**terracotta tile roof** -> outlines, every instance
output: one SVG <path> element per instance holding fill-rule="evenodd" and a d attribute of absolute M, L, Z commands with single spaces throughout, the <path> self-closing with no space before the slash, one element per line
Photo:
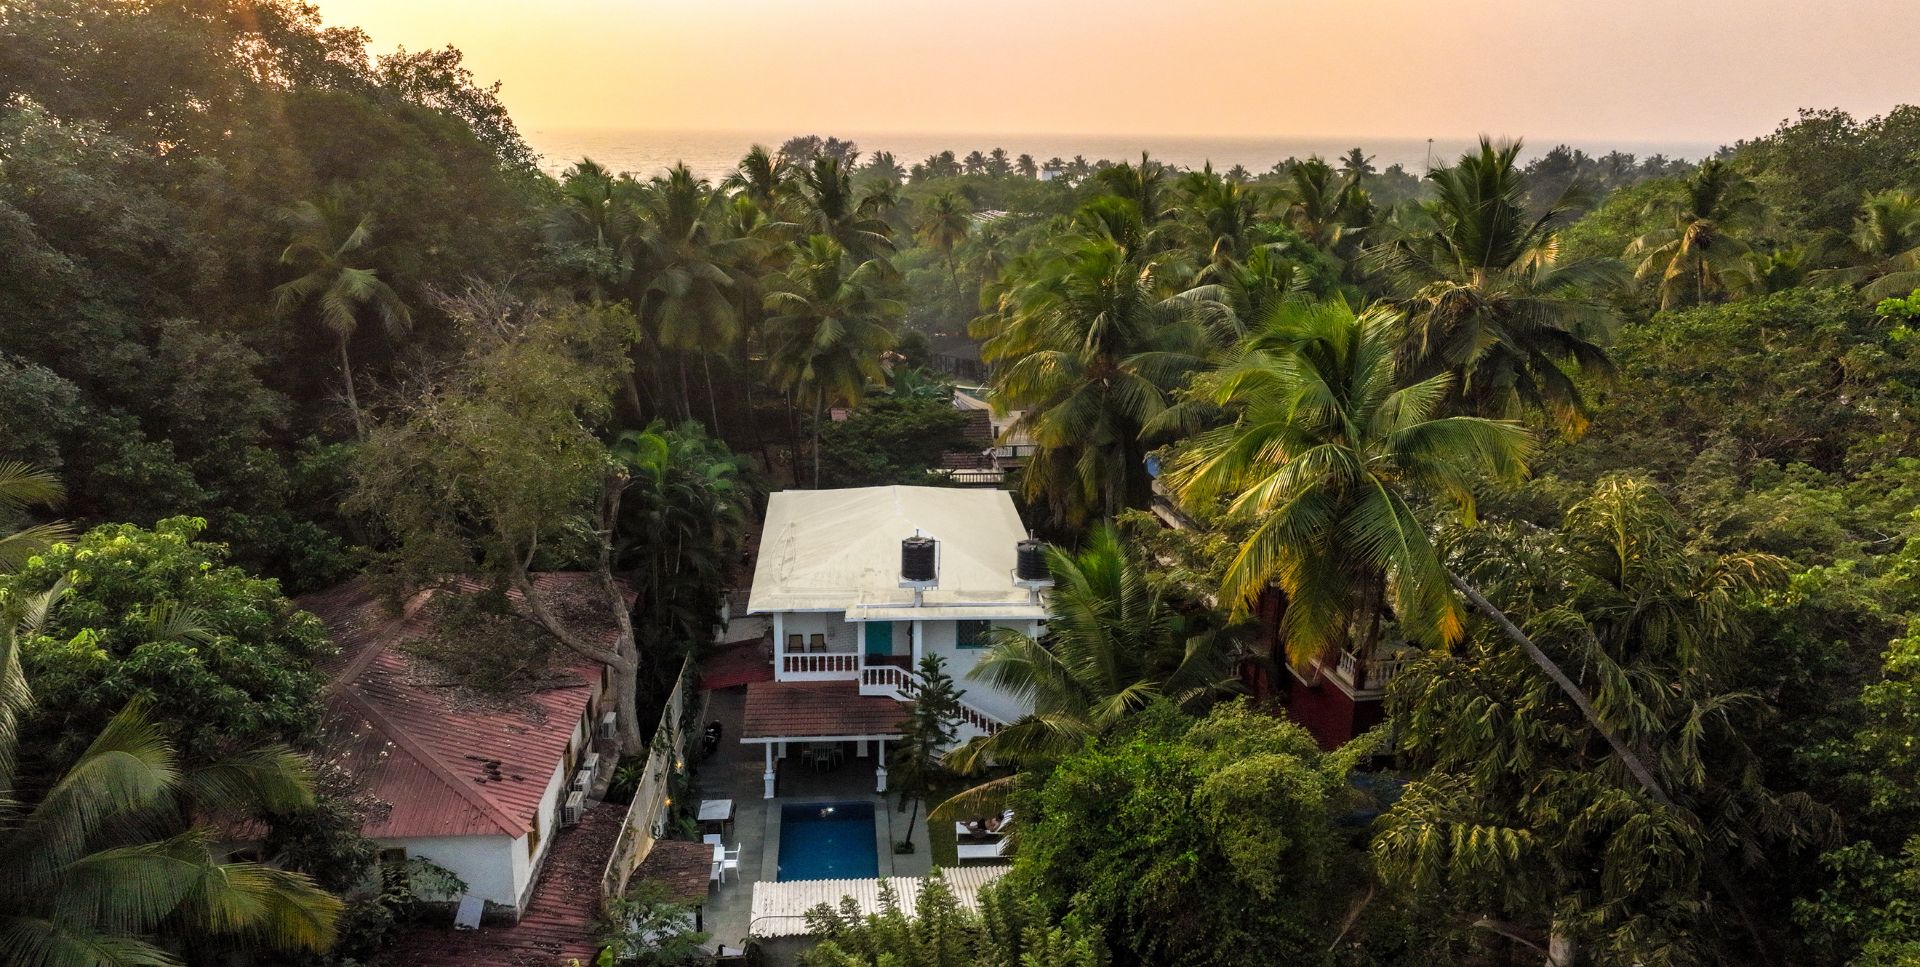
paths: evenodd
<path fill-rule="evenodd" d="M 949 451 L 941 455 L 939 469 L 952 470 L 990 470 L 994 468 L 992 457 L 986 453 L 956 452 Z"/>
<path fill-rule="evenodd" d="M 599 949 L 594 937 L 594 919 L 600 908 L 602 875 L 625 817 L 622 807 L 603 805 L 588 809 L 578 826 L 558 833 L 527 908 L 518 922 L 507 926 L 484 926 L 474 931 L 416 928 L 403 934 L 398 944 L 381 958 L 384 962 L 412 967 L 561 967 L 571 960 L 591 965 Z"/>
<path fill-rule="evenodd" d="M 702 905 L 707 901 L 710 888 L 714 847 L 705 843 L 674 840 L 656 840 L 646 858 L 634 871 L 633 882 L 652 881 L 663 885 L 674 902 L 694 906 Z"/>
<path fill-rule="evenodd" d="M 565 756 L 573 727 L 589 709 L 602 668 L 596 663 L 562 652 L 550 681 L 533 686 L 515 701 L 475 701 L 444 685 L 397 646 L 432 634 L 431 595 L 422 593 L 396 614 L 358 578 L 341 586 L 300 599 L 301 606 L 324 619 L 341 651 L 331 663 L 323 747 L 330 761 L 358 780 L 359 792 L 376 800 L 362 833 L 377 838 L 459 835 L 523 835 L 532 823 L 548 781 Z M 587 590 L 585 574 L 541 575 L 538 587 L 569 603 Z M 610 642 L 614 633 L 610 622 L 594 633 Z"/>
<path fill-rule="evenodd" d="M 767 651 L 769 645 L 759 639 L 723 646 L 712 653 L 700 664 L 700 690 L 712 690 L 737 686 L 760 681 L 771 681 L 774 677 L 771 659 Z"/>
<path fill-rule="evenodd" d="M 909 706 L 891 698 L 861 695 L 854 681 L 828 681 L 820 682 L 758 682 L 747 685 L 741 739 L 755 738 L 863 735 L 897 737 Z"/>
<path fill-rule="evenodd" d="M 990 411 L 986 409 L 961 409 L 961 413 L 966 419 L 963 429 L 963 436 L 968 440 L 986 446 L 992 446 L 994 439 L 994 433 Z"/>

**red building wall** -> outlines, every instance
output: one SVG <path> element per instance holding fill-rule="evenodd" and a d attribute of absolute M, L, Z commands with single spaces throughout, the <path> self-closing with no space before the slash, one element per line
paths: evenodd
<path fill-rule="evenodd" d="M 1384 721 L 1384 704 L 1380 699 L 1369 698 L 1356 701 L 1338 686 L 1322 679 L 1319 685 L 1307 685 L 1290 672 L 1285 678 L 1287 688 L 1286 705 L 1290 716 L 1310 732 L 1323 749 L 1331 750 Z"/>

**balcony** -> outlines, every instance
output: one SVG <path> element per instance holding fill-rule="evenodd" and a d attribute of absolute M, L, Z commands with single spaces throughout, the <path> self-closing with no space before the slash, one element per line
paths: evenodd
<path fill-rule="evenodd" d="M 1324 660 L 1317 663 L 1327 678 L 1355 698 L 1378 698 L 1411 660 L 1417 652 L 1402 648 L 1378 651 L 1368 660 L 1350 651 L 1342 651 L 1330 669 Z"/>

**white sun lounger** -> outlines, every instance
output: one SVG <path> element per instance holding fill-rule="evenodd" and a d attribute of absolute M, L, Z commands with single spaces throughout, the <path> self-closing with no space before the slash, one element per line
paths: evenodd
<path fill-rule="evenodd" d="M 973 860 L 994 860 L 1006 857 L 1010 850 L 1011 842 L 1008 837 L 1003 836 L 990 843 L 961 843 L 957 845 L 957 859 L 962 862 Z"/>

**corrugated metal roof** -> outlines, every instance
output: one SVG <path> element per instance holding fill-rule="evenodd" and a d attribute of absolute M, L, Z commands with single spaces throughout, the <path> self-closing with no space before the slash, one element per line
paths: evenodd
<path fill-rule="evenodd" d="M 995 490 L 895 486 L 830 490 L 784 491 L 770 495 L 748 609 L 757 613 L 813 609 L 850 609 L 862 605 L 905 605 L 914 602 L 913 591 L 899 587 L 900 541 L 919 533 L 940 541 L 938 587 L 924 592 L 925 604 L 1027 602 L 1027 592 L 1011 585 L 1017 545 L 1027 534 L 1009 493 Z"/>
<path fill-rule="evenodd" d="M 854 898 L 863 914 L 874 914 L 883 911 L 880 892 L 883 883 L 891 886 L 904 913 L 913 916 L 923 878 L 898 876 L 887 878 L 777 882 L 756 882 L 753 887 L 749 933 L 760 938 L 807 935 L 806 913 L 823 904 L 837 909 L 845 897 Z M 977 910 L 980 891 L 1005 874 L 1010 867 L 1004 865 L 960 867 L 940 872 L 963 909 Z"/>
<path fill-rule="evenodd" d="M 741 739 L 763 738 L 849 736 L 897 737 L 910 706 L 888 697 L 860 695 L 857 683 L 850 681 L 754 682 L 747 685 Z"/>
<path fill-rule="evenodd" d="M 483 702 L 462 698 L 456 689 L 434 683 L 398 645 L 433 634 L 429 594 L 418 595 L 397 615 L 359 578 L 330 590 L 301 598 L 300 605 L 325 620 L 342 652 L 332 663 L 322 747 L 328 760 L 356 779 L 359 792 L 378 801 L 362 832 L 374 838 L 462 835 L 523 836 L 531 826 L 548 781 L 564 757 L 575 725 L 588 709 L 603 671 L 598 664 L 564 653 L 554 680 L 507 701 Z M 536 586 L 562 600 L 593 593 L 590 574 L 541 574 Z M 595 633 L 609 643 L 615 633 L 610 622 Z"/>

